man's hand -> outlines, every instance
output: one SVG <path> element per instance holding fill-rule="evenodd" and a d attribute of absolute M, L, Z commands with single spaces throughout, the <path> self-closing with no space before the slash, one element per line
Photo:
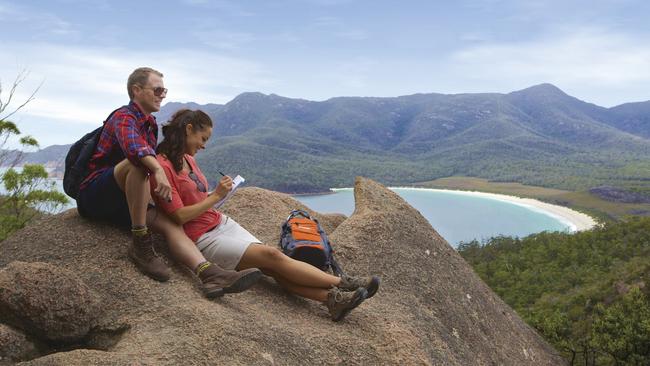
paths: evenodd
<path fill-rule="evenodd" d="M 220 179 L 219 183 L 214 192 L 220 199 L 226 196 L 231 189 L 233 184 L 232 179 L 230 176 L 224 176 Z"/>
<path fill-rule="evenodd" d="M 157 169 L 154 173 L 155 182 L 157 183 L 154 193 L 160 198 L 167 202 L 171 202 L 172 198 L 172 191 L 171 186 L 163 169 Z"/>

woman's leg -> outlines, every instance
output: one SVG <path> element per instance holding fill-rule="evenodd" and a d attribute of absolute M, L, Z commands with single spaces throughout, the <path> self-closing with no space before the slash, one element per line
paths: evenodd
<path fill-rule="evenodd" d="M 327 299 L 327 295 L 329 290 L 321 288 L 315 287 L 311 287 L 298 285 L 288 280 L 277 273 L 271 270 L 265 269 L 267 270 L 262 270 L 265 274 L 274 278 L 278 283 L 282 287 L 286 290 L 294 294 L 310 299 L 322 302 L 325 302 Z"/>
<path fill-rule="evenodd" d="M 186 266 L 191 270 L 194 271 L 198 265 L 206 261 L 206 260 L 195 244 L 185 233 L 182 226 L 178 225 L 162 212 L 157 209 L 150 209 L 147 214 L 147 225 L 154 231 L 163 235 L 167 241 L 170 252 L 175 259 Z"/>
<path fill-rule="evenodd" d="M 236 269 L 259 268 L 263 270 L 269 270 L 276 273 L 286 281 L 290 282 L 294 287 L 298 286 L 325 289 L 329 289 L 340 284 L 340 278 L 326 273 L 307 263 L 295 260 L 287 256 L 276 248 L 258 244 L 251 244 L 242 257 Z M 311 298 L 310 296 L 305 296 Z"/>
<path fill-rule="evenodd" d="M 248 266 L 256 266 L 260 268 L 266 273 L 274 277 L 279 284 L 290 292 L 303 297 L 322 302 L 326 306 L 333 321 L 340 321 L 353 309 L 360 305 L 366 299 L 368 292 L 363 288 L 359 288 L 352 292 L 343 292 L 334 286 L 339 285 L 341 279 L 326 273 L 309 264 L 295 260 L 285 255 L 277 249 L 257 244 L 252 244 L 247 249 L 239 263 L 237 268 L 248 268 Z"/>

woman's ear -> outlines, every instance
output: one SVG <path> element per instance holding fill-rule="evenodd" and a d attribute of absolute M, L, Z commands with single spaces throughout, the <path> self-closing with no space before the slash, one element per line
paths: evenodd
<path fill-rule="evenodd" d="M 193 131 L 193 125 L 191 123 L 187 123 L 186 126 L 186 136 L 189 136 Z"/>

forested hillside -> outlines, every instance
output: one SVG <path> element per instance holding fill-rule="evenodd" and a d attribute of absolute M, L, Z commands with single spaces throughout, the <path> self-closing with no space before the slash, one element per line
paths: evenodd
<path fill-rule="evenodd" d="M 612 112 L 615 114 L 616 118 L 612 119 L 610 123 L 613 126 L 621 130 L 629 132 L 646 138 L 650 138 L 650 101 L 645 101 L 647 102 L 628 103 L 612 108 Z"/>
<path fill-rule="evenodd" d="M 258 93 L 244 93 L 211 114 L 216 123 L 215 136 L 204 153 L 198 157 L 209 173 L 225 170 L 251 177 L 254 184 L 274 189 L 294 192 L 319 191 L 338 186 L 349 186 L 355 175 L 364 175 L 388 184 L 409 184 L 446 176 L 463 175 L 573 190 L 586 190 L 594 186 L 611 185 L 643 192 L 650 186 L 650 139 L 617 129 L 614 124 L 621 113 L 574 99 L 548 83 L 508 94 L 421 94 L 392 98 L 334 98 L 321 103 Z"/>
<path fill-rule="evenodd" d="M 542 333 L 573 365 L 650 365 L 650 218 L 638 218 L 627 222 L 608 224 L 601 228 L 575 234 L 549 233 L 535 234 L 522 239 L 503 237 L 491 239 L 483 244 L 476 242 L 464 243 L 459 246 L 459 252 L 489 286 L 530 324 Z"/>

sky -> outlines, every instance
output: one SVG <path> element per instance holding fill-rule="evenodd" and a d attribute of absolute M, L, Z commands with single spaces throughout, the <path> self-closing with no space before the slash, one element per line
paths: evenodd
<path fill-rule="evenodd" d="M 165 101 L 225 104 L 243 92 L 253 91 L 318 101 L 340 96 L 370 96 L 389 97 L 419 93 L 441 93 L 510 92 L 541 83 L 552 83 L 571 96 L 605 107 L 650 99 L 650 27 L 647 20 L 650 2 L 639 0 L 459 0 L 455 1 L 323 0 L 246 0 L 230 1 L 184 0 L 150 1 L 67 0 L 0 0 L 0 99 L 6 103 L 12 83 L 21 72 L 27 71 L 5 114 L 22 103 L 36 89 L 35 99 L 10 118 L 23 132 L 36 138 L 42 147 L 73 142 L 99 124 L 114 108 L 127 103 L 126 80 L 132 69 L 147 65 L 162 72 L 168 92 Z"/>

